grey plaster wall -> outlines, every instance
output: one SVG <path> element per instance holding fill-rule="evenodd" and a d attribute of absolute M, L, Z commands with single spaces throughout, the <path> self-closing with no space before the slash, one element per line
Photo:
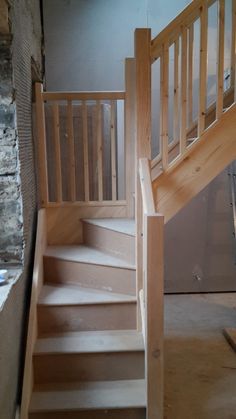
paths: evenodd
<path fill-rule="evenodd" d="M 134 50 L 134 29 L 140 27 L 151 27 L 153 37 L 191 1 L 185 0 L 168 0 L 168 8 L 165 0 L 49 0 L 44 0 L 44 22 L 46 66 L 46 86 L 48 90 L 124 90 L 124 57 L 132 57 Z"/>
<path fill-rule="evenodd" d="M 22 272 L 18 278 L 12 279 L 8 285 L 8 293 L 4 293 L 4 287 L 0 287 L 0 409 L 0 419 L 15 419 L 15 409 L 20 397 L 23 362 L 23 355 L 28 309 L 28 300 L 31 282 L 34 235 L 37 206 L 34 155 L 34 144 L 32 134 L 32 103 L 32 59 L 40 78 L 41 68 L 41 32 L 40 9 L 38 0 L 9 0 L 9 34 L 6 38 L 9 40 L 1 68 L 0 77 L 0 168 L 0 240 L 1 244 L 0 261 L 1 265 L 18 268 Z M 0 0 L 0 5 L 3 5 L 4 0 Z M 6 25 L 0 25 L 6 29 Z M 5 39 L 1 35 L 0 39 Z"/>

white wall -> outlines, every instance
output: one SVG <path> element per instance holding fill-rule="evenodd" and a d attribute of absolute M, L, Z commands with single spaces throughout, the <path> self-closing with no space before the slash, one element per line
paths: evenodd
<path fill-rule="evenodd" d="M 134 29 L 140 27 L 151 27 L 153 37 L 188 4 L 190 0 L 168 0 L 168 8 L 166 0 L 44 0 L 44 20 L 46 67 L 46 86 L 48 90 L 124 90 L 124 57 L 132 57 L 134 53 L 133 49 L 134 41 Z"/>

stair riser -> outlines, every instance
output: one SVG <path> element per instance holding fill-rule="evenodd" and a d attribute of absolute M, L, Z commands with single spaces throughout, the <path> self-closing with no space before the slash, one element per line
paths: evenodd
<path fill-rule="evenodd" d="M 38 324 L 39 334 L 67 332 L 74 331 L 108 330 L 128 330 L 136 328 L 136 303 L 114 303 L 110 304 L 101 304 L 78 306 L 38 306 Z"/>
<path fill-rule="evenodd" d="M 79 284 L 86 287 L 96 289 L 104 290 L 117 293 L 121 293 L 131 295 L 135 295 L 135 270 L 129 269 L 83 263 L 62 260 L 49 257 L 44 257 L 44 265 L 45 281 L 48 282 L 60 283 Z"/>
<path fill-rule="evenodd" d="M 83 225 L 83 233 L 84 243 L 90 246 L 95 247 L 99 249 L 107 252 L 112 255 L 116 256 L 130 263 L 135 264 L 135 237 L 115 231 L 84 222 Z"/>
<path fill-rule="evenodd" d="M 91 410 L 64 412 L 54 412 L 46 413 L 48 412 L 36 413 L 29 413 L 29 419 L 105 419 L 103 418 L 110 419 L 146 419 L 146 410 L 143 408 L 137 409 L 139 408 L 130 408 L 132 409 L 106 410 Z"/>
<path fill-rule="evenodd" d="M 90 381 L 98 381 L 132 379 L 137 379 L 144 378 L 144 355 L 142 351 L 137 352 L 120 352 L 84 354 L 44 354 L 34 356 L 34 379 L 36 384 L 67 382 Z"/>

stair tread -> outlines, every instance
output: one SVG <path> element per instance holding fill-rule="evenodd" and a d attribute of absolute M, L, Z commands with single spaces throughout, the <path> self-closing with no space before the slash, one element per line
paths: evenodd
<path fill-rule="evenodd" d="M 44 385 L 36 388 L 31 397 L 30 412 L 63 411 L 95 409 L 107 409 L 138 408 L 143 408 L 146 406 L 145 387 L 145 381 L 140 379 L 141 380 L 126 380 L 116 381 L 69 383 Z"/>
<path fill-rule="evenodd" d="M 108 229 L 132 236 L 135 236 L 135 221 L 134 219 L 126 218 L 106 218 L 102 219 L 83 219 L 83 221 L 94 225 Z"/>
<path fill-rule="evenodd" d="M 122 268 L 131 269 L 135 269 L 134 265 L 123 260 L 104 251 L 91 247 L 83 245 L 70 245 L 65 246 L 48 246 L 46 250 L 44 256 L 56 258 L 62 260 L 77 262 L 92 264 Z"/>
<path fill-rule="evenodd" d="M 76 285 L 77 286 L 69 285 L 53 285 L 45 284 L 42 288 L 38 303 L 40 305 L 76 305 L 112 303 L 116 302 L 117 303 L 132 302 L 136 302 L 136 297 L 124 294 L 120 294 L 107 291 L 103 291 L 94 289 L 87 288 Z"/>
<path fill-rule="evenodd" d="M 35 354 L 76 353 L 94 353 L 140 351 L 144 351 L 144 346 L 142 333 L 135 331 L 124 330 L 118 331 L 93 331 L 66 333 L 58 334 L 51 336 L 43 337 L 37 340 L 34 352 Z"/>

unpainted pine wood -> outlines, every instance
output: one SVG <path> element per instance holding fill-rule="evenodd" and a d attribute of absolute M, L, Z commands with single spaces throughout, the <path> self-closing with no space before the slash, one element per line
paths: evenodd
<path fill-rule="evenodd" d="M 192 23 L 189 27 L 188 32 L 188 127 L 192 126 L 193 120 L 193 57 L 194 37 L 194 26 Z"/>
<path fill-rule="evenodd" d="M 236 0 L 232 0 L 232 36 L 231 55 L 231 86 L 235 87 L 234 88 L 234 100 L 236 103 Z"/>
<path fill-rule="evenodd" d="M 46 209 L 41 209 L 38 214 L 38 218 L 36 242 L 34 262 L 33 275 L 32 287 L 30 304 L 30 308 L 28 328 L 26 348 L 24 370 L 22 395 L 20 415 L 20 419 L 28 419 L 28 412 L 33 385 L 33 368 L 32 363 L 34 347 L 37 337 L 37 313 L 36 306 L 43 284 L 44 277 L 43 266 L 43 257 L 47 244 Z"/>
<path fill-rule="evenodd" d="M 174 141 L 179 141 L 179 39 L 178 37 L 175 41 L 174 46 L 174 112 L 173 119 L 174 117 L 173 126 L 173 137 Z"/>
<path fill-rule="evenodd" d="M 200 55 L 199 78 L 199 105 L 198 128 L 198 136 L 200 137 L 205 128 L 206 103 L 207 69 L 207 39 L 208 17 L 208 12 L 207 3 L 203 3 L 200 10 Z"/>
<path fill-rule="evenodd" d="M 43 85 L 40 83 L 35 83 L 36 107 L 37 134 L 38 144 L 37 142 L 38 154 L 39 177 L 40 191 L 40 198 L 42 207 L 46 206 L 49 202 L 48 181 L 47 160 L 46 137 L 45 118 L 44 105 L 43 96 L 42 98 L 43 90 Z"/>
<path fill-rule="evenodd" d="M 102 92 L 43 92 L 43 100 L 46 101 L 64 101 L 62 100 L 71 101 L 81 101 L 102 100 L 124 100 L 125 98 L 125 92 L 123 91 L 111 92 L 112 91 L 104 92 L 100 91 Z"/>
<path fill-rule="evenodd" d="M 125 173 L 126 191 L 127 209 L 127 213 L 128 217 L 134 217 L 134 204 L 135 182 L 135 140 L 135 99 L 136 67 L 134 58 L 127 58 L 125 61 L 125 88 L 126 92 L 125 99 Z"/>
<path fill-rule="evenodd" d="M 110 126 L 111 146 L 111 165 L 112 185 L 112 200 L 116 202 L 117 196 L 117 160 L 116 149 L 117 151 L 116 142 L 116 117 L 115 119 L 116 102 L 112 100 L 111 105 L 111 122 Z"/>
<path fill-rule="evenodd" d="M 147 419 L 159 419 L 163 418 L 163 401 L 164 396 L 163 391 L 163 325 L 163 306 L 164 284 L 163 278 L 164 276 L 164 256 L 163 252 L 164 242 L 164 217 L 159 214 L 152 215 L 144 214 L 144 266 L 146 281 L 145 287 L 146 291 L 145 299 L 145 329 L 146 339 L 145 364 L 147 404 Z"/>
<path fill-rule="evenodd" d="M 97 100 L 96 105 L 96 120 L 97 140 L 97 162 L 98 182 L 98 200 L 101 201 L 103 200 L 103 170 L 102 145 L 102 111 L 101 102 Z"/>
<path fill-rule="evenodd" d="M 137 326 L 138 330 L 141 330 L 141 318 L 139 300 L 139 292 L 143 287 L 143 271 L 142 250 L 143 216 L 141 189 L 138 170 L 138 164 L 139 158 L 146 157 L 151 159 L 151 59 L 150 55 L 151 35 L 150 29 L 136 29 L 135 34 L 135 51 L 136 73 L 136 133 L 135 156 L 135 209 L 136 231 L 136 255 L 137 267 L 136 271 L 137 279 L 136 277 L 137 301 Z"/>
<path fill-rule="evenodd" d="M 53 103 L 53 130 L 54 136 L 53 134 L 54 145 L 55 155 L 56 175 L 56 190 L 57 202 L 60 203 L 62 202 L 62 181 L 61 162 L 61 158 L 60 139 L 60 135 L 59 116 L 58 103 Z"/>
<path fill-rule="evenodd" d="M 193 144 L 186 152 L 182 159 L 178 159 L 169 169 L 168 171 L 160 175 L 153 183 L 153 187 L 155 195 L 155 201 L 157 210 L 165 215 L 165 223 L 169 220 L 195 196 L 227 166 L 236 158 L 235 136 L 236 128 L 236 105 L 234 104 L 227 112 L 223 113 L 219 120 L 215 121 L 208 130 L 203 133 L 200 139 Z"/>
<path fill-rule="evenodd" d="M 165 171 L 168 166 L 168 123 L 169 111 L 168 107 L 169 93 L 169 48 L 167 43 L 163 44 L 163 49 L 161 57 L 161 72 L 160 83 L 161 81 L 160 90 L 160 96 L 161 94 L 160 102 L 161 106 L 160 125 L 161 148 L 162 152 L 162 167 Z"/>
<path fill-rule="evenodd" d="M 76 201 L 76 183 L 75 162 L 75 149 L 74 140 L 73 119 L 73 110 L 72 101 L 69 100 L 67 103 L 67 133 L 68 137 L 69 157 L 69 172 L 70 180 L 69 178 L 70 188 L 70 197 L 72 202 Z"/>
<path fill-rule="evenodd" d="M 84 163 L 84 184 L 85 198 L 85 202 L 89 202 L 89 165 L 88 158 L 89 160 L 88 145 L 88 120 L 87 105 L 86 101 L 82 101 L 82 116 L 83 124 L 82 122 L 83 130 L 83 143 Z"/>
<path fill-rule="evenodd" d="M 78 244 L 83 242 L 83 231 L 81 219 L 84 218 L 123 218 L 127 216 L 127 212 L 126 202 L 124 201 L 118 202 L 109 201 L 107 202 L 95 202 L 83 203 L 83 205 L 67 205 L 47 208 L 47 228 L 48 242 L 50 245 L 63 244 Z"/>
<path fill-rule="evenodd" d="M 144 213 L 154 213 L 155 211 L 155 206 L 153 194 L 153 193 L 150 170 L 150 161 L 146 158 L 141 158 L 139 161 L 139 170 L 141 187 L 142 193 L 142 197 L 143 207 Z"/>
<path fill-rule="evenodd" d="M 217 81 L 217 89 L 216 112 L 216 118 L 218 119 L 221 115 L 223 111 L 224 84 L 224 36 L 225 28 L 224 30 L 225 24 L 225 1 L 223 0 L 219 0 L 218 5 L 218 58 Z"/>
<path fill-rule="evenodd" d="M 186 139 L 187 117 L 187 28 L 183 26 L 181 36 L 182 40 L 181 57 L 181 108 L 180 134 L 180 154 L 184 154 L 186 147 Z"/>

